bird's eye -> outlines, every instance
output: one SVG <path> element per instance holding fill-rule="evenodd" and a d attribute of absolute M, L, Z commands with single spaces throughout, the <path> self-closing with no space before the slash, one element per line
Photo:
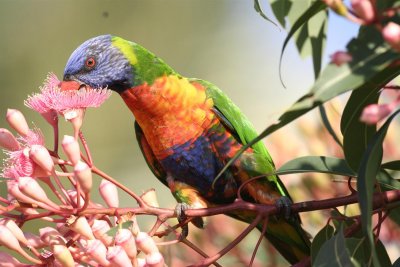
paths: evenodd
<path fill-rule="evenodd" d="M 85 67 L 90 70 L 91 69 L 95 67 L 96 63 L 96 61 L 94 57 L 90 57 L 86 59 L 85 63 Z"/>

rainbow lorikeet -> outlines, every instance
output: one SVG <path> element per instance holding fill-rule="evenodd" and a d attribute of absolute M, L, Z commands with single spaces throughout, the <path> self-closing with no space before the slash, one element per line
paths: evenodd
<path fill-rule="evenodd" d="M 78 89 L 83 86 L 94 88 L 108 88 L 118 92 L 136 119 L 135 126 L 137 140 L 148 164 L 155 176 L 164 184 L 169 187 L 172 193 L 179 203 L 184 203 L 193 208 L 211 207 L 232 202 L 237 198 L 237 191 L 241 184 L 253 177 L 273 173 L 275 164 L 263 143 L 259 142 L 246 150 L 223 174 L 213 185 L 215 177 L 229 160 L 233 157 L 242 146 L 258 135 L 252 125 L 239 109 L 221 90 L 211 83 L 203 80 L 186 78 L 180 75 L 159 58 L 138 44 L 110 35 L 104 35 L 87 40 L 74 51 L 67 62 L 61 87 L 67 89 Z M 305 231 L 301 227 L 298 215 L 286 220 L 282 215 L 269 218 L 265 236 L 289 262 L 294 263 L 310 255 L 310 242 Z M 242 198 L 253 203 L 274 204 L 282 197 L 291 198 L 278 176 L 273 175 L 265 178 L 255 180 L 247 184 L 241 193 Z M 227 214 L 248 223 L 254 220 L 256 214 L 249 212 Z M 261 223 L 258 228 L 263 228 Z"/>

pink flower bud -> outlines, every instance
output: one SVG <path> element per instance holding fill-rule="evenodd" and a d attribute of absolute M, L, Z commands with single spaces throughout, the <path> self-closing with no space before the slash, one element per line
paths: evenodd
<path fill-rule="evenodd" d="M 52 251 L 54 256 L 56 260 L 62 264 L 62 266 L 67 267 L 74 267 L 75 265 L 74 260 L 70 252 L 66 246 L 62 244 L 56 244 L 51 246 Z"/>
<path fill-rule="evenodd" d="M 108 207 L 118 207 L 119 205 L 119 200 L 117 187 L 112 183 L 109 181 L 105 179 L 102 179 L 102 180 L 99 187 L 99 191 L 101 196 L 106 203 Z"/>
<path fill-rule="evenodd" d="M 127 267 L 132 266 L 132 264 L 129 258 L 122 247 L 118 246 L 113 246 L 115 247 L 109 247 L 108 250 L 107 256 L 107 260 L 109 260 L 112 266 L 119 267 Z"/>
<path fill-rule="evenodd" d="M 107 246 L 111 245 L 113 241 L 113 238 L 106 233 L 110 230 L 110 227 L 108 223 L 106 221 L 102 220 L 94 220 L 92 227 L 92 230 L 95 237 L 101 241 Z"/>
<path fill-rule="evenodd" d="M 0 251 L 0 267 L 25 267 L 29 266 L 20 262 L 15 258 L 8 254 L 4 252 Z"/>
<path fill-rule="evenodd" d="M 0 146 L 5 149 L 11 151 L 15 151 L 20 149 L 20 146 L 18 142 L 12 133 L 8 130 L 4 128 L 0 128 Z"/>
<path fill-rule="evenodd" d="M 40 238 L 45 244 L 50 245 L 50 244 L 52 240 L 62 238 L 61 234 L 55 229 L 51 227 L 45 227 L 39 229 L 39 234 Z"/>
<path fill-rule="evenodd" d="M 358 16 L 358 17 L 364 21 L 364 22 L 369 23 L 373 22 L 375 19 L 375 11 L 371 1 L 369 0 L 351 0 L 351 5 L 354 11 Z"/>
<path fill-rule="evenodd" d="M 144 252 L 146 254 L 150 254 L 154 252 L 158 252 L 158 249 L 153 239 L 145 232 L 139 232 L 136 237 L 136 244 L 137 248 Z"/>
<path fill-rule="evenodd" d="M 4 218 L 0 219 L 0 225 L 3 225 L 7 227 L 17 239 L 19 242 L 26 246 L 30 245 L 29 244 L 28 240 L 25 237 L 23 232 L 17 224 L 12 220 L 8 218 Z"/>
<path fill-rule="evenodd" d="M 28 232 L 24 232 L 24 235 L 27 240 L 28 240 L 29 246 L 30 246 L 36 249 L 40 249 L 46 246 L 46 245 L 40 238 L 40 237 L 32 233 Z"/>
<path fill-rule="evenodd" d="M 74 165 L 76 165 L 80 159 L 80 149 L 79 144 L 74 137 L 66 135 L 65 134 L 62 142 L 62 146 L 64 151 L 68 158 L 72 163 Z"/>
<path fill-rule="evenodd" d="M 109 266 L 110 262 L 106 259 L 107 250 L 105 246 L 101 241 L 96 239 L 97 240 L 88 240 L 86 248 L 86 254 L 91 258 L 101 265 L 104 266 Z"/>
<path fill-rule="evenodd" d="M 10 249 L 15 251 L 20 252 L 22 249 L 18 241 L 18 240 L 10 230 L 4 225 L 0 225 L 0 244 Z"/>
<path fill-rule="evenodd" d="M 77 205 L 78 201 L 77 203 L 77 192 L 74 190 L 67 190 L 67 193 L 70 198 L 70 199 L 73 203 L 73 204 Z M 80 196 L 80 207 L 78 208 L 82 208 L 84 203 L 84 199 Z"/>
<path fill-rule="evenodd" d="M 71 216 L 67 221 L 67 225 L 68 225 L 70 229 L 79 234 L 83 237 L 90 240 L 91 239 L 95 239 L 91 228 L 88 222 L 84 216 L 77 217 L 73 216 Z"/>
<path fill-rule="evenodd" d="M 8 194 L 12 196 L 17 200 L 23 203 L 36 204 L 37 204 L 37 201 L 29 197 L 22 192 L 20 190 L 16 181 L 10 181 L 12 180 L 8 181 L 7 182 L 7 190 Z"/>
<path fill-rule="evenodd" d="M 146 266 L 151 267 L 163 267 L 164 265 L 164 259 L 161 253 L 157 252 L 153 252 L 153 253 L 146 255 Z"/>
<path fill-rule="evenodd" d="M 387 43 L 394 49 L 397 51 L 400 51 L 400 25 L 397 25 L 399 24 L 392 22 L 390 22 L 383 28 L 382 33 L 382 34 Z"/>
<path fill-rule="evenodd" d="M 89 193 L 92 187 L 92 173 L 90 167 L 85 163 L 81 161 L 79 161 L 74 167 L 74 173 L 77 180 L 81 187 L 83 193 Z"/>
<path fill-rule="evenodd" d="M 387 104 L 381 104 L 383 105 L 375 104 L 371 104 L 364 108 L 360 119 L 361 121 L 366 123 L 367 124 L 375 124 L 381 120 L 382 119 L 386 117 L 392 112 L 394 107 L 391 106 L 393 105 Z"/>
<path fill-rule="evenodd" d="M 135 240 L 130 230 L 126 229 L 120 229 L 115 237 L 115 245 L 121 246 L 125 251 L 130 259 L 133 260 L 135 259 L 137 254 L 137 250 Z"/>
<path fill-rule="evenodd" d="M 31 198 L 39 202 L 41 202 L 46 204 L 50 204 L 50 206 L 53 206 L 47 196 L 45 192 L 36 180 L 30 177 L 19 177 L 18 180 L 18 187 L 21 192 Z"/>
<path fill-rule="evenodd" d="M 142 200 L 147 204 L 150 206 L 155 207 L 159 207 L 159 202 L 158 204 L 157 196 L 155 190 L 155 189 L 151 188 L 153 189 L 148 190 L 144 193 L 141 196 Z"/>
<path fill-rule="evenodd" d="M 352 57 L 351 54 L 348 53 L 343 51 L 338 51 L 336 52 L 330 56 L 331 58 L 331 62 L 336 65 L 339 66 L 340 66 L 343 64 L 345 64 L 352 61 Z"/>
<path fill-rule="evenodd" d="M 147 267 L 146 260 L 143 258 L 137 258 L 137 267 Z"/>
<path fill-rule="evenodd" d="M 34 162 L 44 170 L 50 174 L 55 171 L 54 170 L 54 164 L 53 160 L 48 151 L 44 146 L 38 145 L 32 145 L 29 154 L 29 158 L 33 160 Z"/>
<path fill-rule="evenodd" d="M 23 115 L 19 110 L 13 109 L 9 109 L 7 110 L 6 119 L 10 126 L 22 136 L 27 136 L 29 132 L 29 127 Z"/>

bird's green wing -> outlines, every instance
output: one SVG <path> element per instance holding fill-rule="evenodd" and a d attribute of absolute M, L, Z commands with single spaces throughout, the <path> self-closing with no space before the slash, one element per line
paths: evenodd
<path fill-rule="evenodd" d="M 190 79 L 190 81 L 198 83 L 205 87 L 207 96 L 213 100 L 216 115 L 220 118 L 221 122 L 226 125 L 229 129 L 234 131 L 233 134 L 238 137 L 242 144 L 247 144 L 258 135 L 252 124 L 236 105 L 215 85 L 209 82 L 199 79 Z M 271 156 L 263 143 L 260 141 L 253 145 L 252 147 L 259 160 L 264 161 L 260 171 L 265 174 L 271 174 L 276 170 Z M 267 179 L 281 185 L 279 179 L 274 175 L 270 175 Z M 280 188 L 282 194 L 287 196 L 287 191 L 283 188 Z"/>

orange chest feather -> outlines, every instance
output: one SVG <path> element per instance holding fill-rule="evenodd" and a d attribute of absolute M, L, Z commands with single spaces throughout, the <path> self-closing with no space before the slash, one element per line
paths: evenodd
<path fill-rule="evenodd" d="M 136 119 L 143 131 L 154 153 L 157 157 L 162 158 L 171 154 L 174 146 L 183 144 L 191 139 L 195 139 L 203 133 L 205 129 L 209 128 L 214 117 L 212 110 L 213 103 L 211 99 L 207 98 L 205 88 L 198 84 L 192 84 L 187 79 L 177 77 L 172 75 L 159 78 L 151 85 L 146 84 L 132 88 L 122 93 L 121 95 L 127 105 L 133 113 Z"/>

